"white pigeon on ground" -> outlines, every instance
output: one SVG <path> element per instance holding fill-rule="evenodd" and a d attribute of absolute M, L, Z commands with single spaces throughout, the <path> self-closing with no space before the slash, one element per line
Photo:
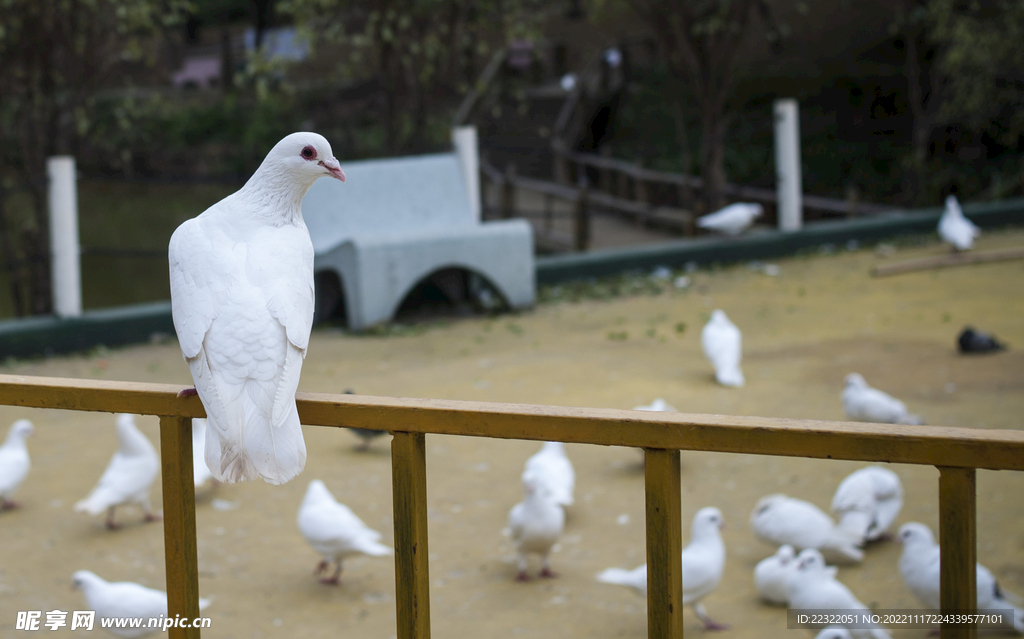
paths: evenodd
<path fill-rule="evenodd" d="M 117 419 L 117 431 L 119 450 L 115 452 L 101 477 L 89 496 L 75 504 L 74 511 L 95 515 L 107 511 L 106 527 L 114 530 L 119 526 L 114 523 L 114 512 L 117 506 L 132 503 L 139 505 L 143 510 L 146 522 L 160 520 L 159 516 L 153 513 L 149 498 L 149 490 L 157 476 L 160 464 L 156 451 L 145 435 L 136 428 L 134 416 L 130 414 L 118 414 Z"/>
<path fill-rule="evenodd" d="M 196 386 L 181 393 L 198 393 L 209 417 L 205 459 L 216 480 L 230 483 L 261 477 L 270 484 L 283 484 L 303 470 L 307 454 L 294 399 L 307 347 L 314 313 L 313 247 L 301 213 L 301 200 L 316 179 L 326 176 L 346 180 L 327 140 L 318 134 L 305 132 L 290 134 L 276 144 L 244 187 L 178 227 L 170 239 L 169 251 L 172 315 L 179 342 Z"/>
<path fill-rule="evenodd" d="M 941 609 L 940 588 L 940 546 L 935 541 L 931 529 L 922 523 L 910 522 L 901 526 L 898 532 L 898 540 L 902 547 L 899 565 L 900 574 L 908 587 L 923 605 L 934 610 Z M 1021 600 L 1015 595 L 1001 589 L 994 576 L 986 567 L 978 563 L 976 575 L 977 611 L 1013 610 L 1013 627 L 1018 634 L 1024 634 L 1024 610 L 1020 609 Z"/>
<path fill-rule="evenodd" d="M 871 612 L 868 608 L 856 598 L 849 589 L 835 578 L 835 568 L 826 566 L 821 553 L 814 549 L 805 549 L 797 556 L 797 570 L 790 582 L 788 597 L 790 609 L 836 610 L 852 614 L 856 611 Z M 855 639 L 891 639 L 889 633 L 879 626 L 870 627 L 847 628 Z"/>
<path fill-rule="evenodd" d="M 703 328 L 701 336 L 701 341 L 704 352 L 714 368 L 717 381 L 724 386 L 737 387 L 743 387 L 745 380 L 740 365 L 742 354 L 742 336 L 740 330 L 733 324 L 722 310 L 717 309 L 712 312 L 710 320 Z"/>
<path fill-rule="evenodd" d="M 840 483 L 833 498 L 831 509 L 838 519 L 840 527 L 855 533 L 861 537 L 861 544 L 881 539 L 898 516 L 903 504 L 903 488 L 898 475 L 892 471 L 878 466 L 869 466 L 853 472 Z"/>
<path fill-rule="evenodd" d="M 856 373 L 849 373 L 845 379 L 845 385 L 842 395 L 845 413 L 850 419 L 869 422 L 914 425 L 919 425 L 924 422 L 919 415 L 911 414 L 903 402 L 883 392 L 868 385 L 864 377 Z"/>
<path fill-rule="evenodd" d="M 812 503 L 780 494 L 771 494 L 760 499 L 752 512 L 750 522 L 756 536 L 776 546 L 788 544 L 799 550 L 810 548 L 819 550 L 832 561 L 849 563 L 862 561 L 863 553 L 859 546 L 859 537 L 856 533 L 837 527 L 831 517 Z"/>
<path fill-rule="evenodd" d="M 841 626 L 831 625 L 821 630 L 815 637 L 815 639 L 853 639 L 849 630 Z"/>
<path fill-rule="evenodd" d="M 717 231 L 729 235 L 736 235 L 741 233 L 752 225 L 755 219 L 763 216 L 763 208 L 761 204 L 753 203 L 733 203 L 717 211 L 703 216 L 697 219 L 696 225 L 701 228 Z"/>
<path fill-rule="evenodd" d="M 321 480 L 312 480 L 309 485 L 298 513 L 298 527 L 309 544 L 323 556 L 314 573 L 318 575 L 329 568 L 330 563 L 335 563 L 335 570 L 332 576 L 320 580 L 325 584 L 338 584 L 342 568 L 342 563 L 347 557 L 359 554 L 371 556 L 385 556 L 393 554 L 394 550 L 378 542 L 383 536 L 369 527 L 347 506 L 338 502 Z"/>
<path fill-rule="evenodd" d="M 206 463 L 205 456 L 205 450 L 207 423 L 206 419 L 196 418 L 192 420 L 192 432 L 193 436 L 192 441 L 194 485 L 196 489 L 203 486 L 208 482 L 216 482 Z"/>
<path fill-rule="evenodd" d="M 517 581 L 529 581 L 527 555 L 532 554 L 540 555 L 542 562 L 541 577 L 556 577 L 550 568 L 549 557 L 550 551 L 564 530 L 565 512 L 554 500 L 543 480 L 536 473 L 523 473 L 522 480 L 524 500 L 513 507 L 508 514 L 508 528 L 517 549 L 518 563 Z"/>
<path fill-rule="evenodd" d="M 681 552 L 683 592 L 683 605 L 691 605 L 707 630 L 721 630 L 729 627 L 710 620 L 701 600 L 715 589 L 720 581 L 724 571 L 726 550 L 720 533 L 724 520 L 719 509 L 712 507 L 704 507 L 695 514 L 691 527 L 691 541 Z M 626 586 L 643 596 L 647 595 L 647 563 L 631 570 L 608 568 L 595 577 L 600 582 Z"/>
<path fill-rule="evenodd" d="M 678 410 L 675 407 L 669 404 L 662 398 L 656 398 L 651 404 L 636 406 L 632 410 L 637 410 L 655 412 L 674 412 Z"/>
<path fill-rule="evenodd" d="M 19 504 L 12 499 L 15 492 L 25 479 L 30 469 L 30 460 L 25 439 L 32 434 L 34 429 L 32 422 L 26 419 L 21 419 L 13 423 L 3 444 L 0 448 L 0 510 L 16 508 Z"/>
<path fill-rule="evenodd" d="M 760 561 L 756 566 L 754 572 L 754 580 L 756 589 L 763 600 L 771 604 L 782 605 L 787 604 L 789 582 L 796 571 L 796 552 L 791 545 L 785 544 L 780 546 L 776 553 Z"/>
<path fill-rule="evenodd" d="M 140 637 L 163 630 L 162 623 L 168 612 L 167 596 L 165 592 L 143 586 L 133 582 L 108 582 L 88 570 L 80 570 L 73 574 L 73 586 L 83 591 L 89 609 L 95 611 L 95 626 L 100 627 L 105 619 L 142 619 L 142 628 L 118 628 L 112 625 L 108 629 L 115 635 L 129 639 Z M 199 610 L 204 610 L 210 603 L 209 599 L 199 598 Z M 150 619 L 157 619 L 161 625 L 151 628 L 147 628 Z"/>
<path fill-rule="evenodd" d="M 981 235 L 980 229 L 964 216 L 956 196 L 950 194 L 945 201 L 945 208 L 938 224 L 938 233 L 943 240 L 951 245 L 956 251 L 963 251 L 972 248 L 974 240 Z"/>
<path fill-rule="evenodd" d="M 543 482 L 555 503 L 563 507 L 571 506 L 574 502 L 574 496 L 575 476 L 573 467 L 565 452 L 565 446 L 563 442 L 545 442 L 540 450 L 526 461 L 523 476 L 532 473 Z"/>

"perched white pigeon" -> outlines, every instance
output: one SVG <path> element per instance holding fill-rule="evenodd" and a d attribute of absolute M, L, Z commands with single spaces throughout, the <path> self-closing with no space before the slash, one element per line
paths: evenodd
<path fill-rule="evenodd" d="M 859 536 L 855 533 L 837 527 L 831 517 L 816 506 L 806 501 L 789 497 L 783 494 L 771 494 L 760 499 L 751 515 L 751 525 L 754 532 L 761 539 L 775 545 L 789 544 L 797 550 L 811 548 L 819 550 L 832 561 L 843 562 L 860 562 L 863 558 L 863 553 L 859 547 Z"/>
<path fill-rule="evenodd" d="M 847 612 L 859 611 L 870 612 L 868 608 L 856 598 L 850 590 L 835 578 L 835 568 L 826 566 L 820 551 L 813 549 L 804 549 L 797 558 L 797 570 L 790 582 L 788 597 L 790 609 L 800 609 L 833 610 Z M 890 635 L 882 628 L 876 626 L 871 628 L 848 628 L 851 636 L 857 639 L 891 639 Z"/>
<path fill-rule="evenodd" d="M 675 412 L 677 409 L 673 406 L 669 404 L 662 398 L 656 398 L 651 404 L 647 405 L 634 406 L 633 410 L 649 411 L 654 412 Z"/>
<path fill-rule="evenodd" d="M 935 541 L 931 529 L 922 523 L 910 522 L 901 526 L 898 532 L 898 540 L 903 546 L 899 564 L 900 573 L 905 583 L 924 606 L 934 610 L 939 610 L 941 606 L 940 591 L 940 546 Z M 1013 623 L 1015 631 L 1019 634 L 1024 634 L 1024 611 L 1019 606 L 1021 602 L 1017 596 L 1002 590 L 991 572 L 979 562 L 976 573 L 977 605 L 978 611 L 1013 610 Z"/>
<path fill-rule="evenodd" d="M 740 365 L 742 354 L 742 338 L 740 330 L 731 322 L 723 311 L 717 309 L 713 311 L 709 321 L 702 330 L 701 339 L 703 349 L 714 368 L 717 381 L 723 385 L 733 387 L 743 387 L 745 380 Z"/>
<path fill-rule="evenodd" d="M 691 527 L 691 540 L 681 553 L 683 592 L 683 604 L 693 606 L 695 612 L 707 630 L 721 630 L 729 627 L 710 620 L 701 600 L 715 589 L 723 575 L 726 551 L 719 531 L 724 524 L 722 513 L 715 507 L 706 507 L 696 512 Z M 629 587 L 642 596 L 647 595 L 647 564 L 631 570 L 612 568 L 606 569 L 596 576 L 598 581 Z"/>
<path fill-rule="evenodd" d="M 832 502 L 831 510 L 839 518 L 839 526 L 857 534 L 863 543 L 880 539 L 884 536 L 900 512 L 903 502 L 903 489 L 899 476 L 890 470 L 877 466 L 869 466 L 853 472 L 842 481 L 837 489 Z"/>
<path fill-rule="evenodd" d="M 734 203 L 712 213 L 703 216 L 697 219 L 696 223 L 698 227 L 716 231 L 731 235 L 737 235 L 751 226 L 755 219 L 763 215 L 763 206 L 756 203 Z"/>
<path fill-rule="evenodd" d="M 157 619 L 159 624 L 168 614 L 167 596 L 165 592 L 153 589 L 131 582 L 108 582 L 88 570 L 80 570 L 73 574 L 73 586 L 83 591 L 89 609 L 96 612 L 95 627 L 100 627 L 104 619 L 143 619 L 140 628 L 117 628 L 112 624 L 108 629 L 117 636 L 131 639 L 162 631 L 162 625 L 148 628 L 150 619 Z M 199 603 L 200 610 L 206 609 L 211 600 L 200 598 Z"/>
<path fill-rule="evenodd" d="M 555 503 L 563 507 L 571 506 L 574 502 L 574 496 L 575 476 L 573 467 L 565 452 L 564 442 L 545 442 L 540 450 L 526 461 L 523 475 L 524 479 L 527 474 L 534 474 L 545 486 Z"/>
<path fill-rule="evenodd" d="M 345 505 L 337 502 L 321 480 L 312 480 L 309 485 L 298 513 L 298 527 L 309 544 L 325 558 L 318 565 L 314 574 L 319 574 L 328 569 L 330 562 L 336 564 L 333 576 L 321 579 L 321 583 L 338 585 L 344 559 L 352 555 L 385 556 L 392 554 L 394 550 L 378 542 L 383 535 L 369 527 Z"/>
<path fill-rule="evenodd" d="M 205 456 L 205 450 L 207 423 L 206 419 L 196 418 L 192 420 L 193 436 L 193 464 L 194 484 L 197 489 L 204 485 L 209 481 L 216 482 L 206 463 Z"/>
<path fill-rule="evenodd" d="M 852 635 L 845 627 L 832 625 L 821 630 L 815 637 L 815 639 L 852 639 Z"/>
<path fill-rule="evenodd" d="M 780 605 L 786 605 L 787 601 L 789 582 L 796 570 L 796 552 L 791 545 L 786 544 L 779 547 L 775 554 L 760 561 L 755 567 L 754 576 L 755 586 L 762 599 L 769 603 Z"/>
<path fill-rule="evenodd" d="M 306 451 L 294 398 L 311 330 L 314 307 L 313 248 L 299 205 L 313 181 L 324 176 L 346 180 L 327 140 L 318 134 L 305 132 L 288 135 L 275 146 L 243 188 L 215 204 L 199 216 L 181 224 L 171 237 L 169 252 L 172 315 L 179 343 L 208 416 L 206 463 L 217 480 L 230 483 L 262 477 L 267 483 L 282 484 L 297 475 L 305 465 Z"/>
<path fill-rule="evenodd" d="M 510 510 L 508 518 L 508 526 L 512 539 L 516 546 L 518 555 L 518 571 L 516 579 L 520 581 L 528 581 L 527 568 L 527 555 L 532 554 L 539 554 L 542 560 L 541 577 L 553 577 L 557 576 L 550 570 L 549 555 L 551 549 L 563 532 L 565 516 L 564 511 L 554 500 L 541 478 L 535 474 L 527 472 L 521 476 L 525 499 Z"/>
<path fill-rule="evenodd" d="M 846 415 L 851 419 L 870 422 L 915 425 L 919 425 L 924 422 L 919 415 L 909 413 L 904 403 L 877 389 L 870 387 L 862 376 L 856 373 L 846 375 L 842 398 Z"/>
<path fill-rule="evenodd" d="M 4 442 L 0 449 L 0 510 L 15 508 L 19 505 L 12 498 L 15 492 L 24 480 L 30 470 L 30 460 L 25 439 L 33 433 L 33 425 L 28 419 L 16 420 L 12 425 Z"/>
<path fill-rule="evenodd" d="M 160 520 L 152 511 L 149 496 L 149 490 L 158 473 L 159 461 L 156 451 L 148 439 L 135 427 L 134 415 L 120 413 L 117 417 L 117 434 L 119 442 L 119 450 L 115 452 L 95 487 L 88 497 L 75 504 L 74 511 L 96 515 L 107 510 L 106 526 L 111 530 L 118 527 L 114 522 L 114 511 L 117 506 L 134 502 L 143 508 L 146 522 Z"/>
<path fill-rule="evenodd" d="M 956 196 L 950 194 L 945 201 L 945 208 L 938 225 L 938 231 L 941 238 L 946 242 L 952 245 L 955 250 L 962 251 L 972 248 L 974 240 L 981 235 L 980 229 L 964 216 Z"/>

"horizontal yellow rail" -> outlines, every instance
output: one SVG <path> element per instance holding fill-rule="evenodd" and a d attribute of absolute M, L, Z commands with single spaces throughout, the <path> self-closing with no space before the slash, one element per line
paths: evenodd
<path fill-rule="evenodd" d="M 689 450 L 934 465 L 940 469 L 940 527 L 943 609 L 972 610 L 975 605 L 975 469 L 1024 470 L 1024 431 L 971 429 L 620 410 L 310 393 L 296 394 L 301 423 L 308 425 L 381 429 L 396 434 L 392 444 L 396 553 L 396 588 L 399 638 L 429 638 L 429 585 L 427 557 L 425 433 L 642 447 L 649 453 L 646 473 L 650 637 L 682 637 L 681 570 L 668 558 L 680 556 L 681 539 L 678 450 Z M 171 614 L 194 609 L 198 601 L 195 555 L 194 495 L 174 485 L 191 477 L 191 439 L 188 418 L 206 417 L 199 397 L 177 398 L 182 386 L 173 385 L 0 375 L 0 404 L 41 408 L 161 415 L 165 516 L 165 546 Z M 942 639 L 976 637 L 976 631 L 970 626 L 943 626 Z M 198 630 L 177 633 L 172 628 L 170 637 L 199 637 Z"/>

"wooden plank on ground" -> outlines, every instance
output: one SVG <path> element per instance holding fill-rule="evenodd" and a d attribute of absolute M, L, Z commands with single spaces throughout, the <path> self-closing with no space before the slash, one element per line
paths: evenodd
<path fill-rule="evenodd" d="M 999 249 L 984 251 L 975 251 L 944 254 L 889 264 L 877 265 L 872 269 L 871 274 L 876 277 L 881 277 L 915 271 L 957 266 L 986 263 L 1024 258 L 1024 247 L 1012 247 L 1014 248 Z"/>

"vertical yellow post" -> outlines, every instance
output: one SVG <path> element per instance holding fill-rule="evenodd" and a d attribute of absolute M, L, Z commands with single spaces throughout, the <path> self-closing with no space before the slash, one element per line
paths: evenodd
<path fill-rule="evenodd" d="M 426 499 L 425 435 L 421 433 L 395 432 L 392 442 L 393 499 L 395 538 L 396 603 L 397 629 L 397 639 L 430 639 L 427 508 Z"/>
<path fill-rule="evenodd" d="M 975 612 L 977 603 L 976 582 L 976 472 L 973 468 L 940 467 L 939 491 L 940 595 L 942 612 L 958 613 Z M 941 639 L 977 639 L 977 629 L 974 624 L 942 624 L 941 629 Z"/>
<path fill-rule="evenodd" d="M 165 416 L 160 418 L 161 453 L 162 463 L 162 483 L 166 579 L 168 602 L 168 617 L 173 618 L 177 615 L 192 620 L 199 617 L 199 600 L 193 464 L 191 419 Z M 172 639 L 200 639 L 199 628 L 170 628 L 167 635 Z"/>
<path fill-rule="evenodd" d="M 681 528 L 680 455 L 678 450 L 645 449 L 646 533 L 647 537 L 648 593 L 648 639 L 683 639 L 681 551 L 682 547 Z"/>

